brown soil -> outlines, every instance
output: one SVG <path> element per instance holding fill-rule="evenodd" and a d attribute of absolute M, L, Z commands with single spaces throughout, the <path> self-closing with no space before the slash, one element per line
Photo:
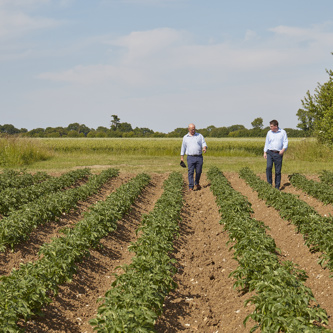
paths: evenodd
<path fill-rule="evenodd" d="M 184 193 L 185 202 L 182 214 L 180 236 L 175 242 L 175 250 L 172 255 L 178 260 L 178 273 L 174 276 L 179 288 L 169 294 L 165 301 L 163 316 L 157 321 L 156 328 L 158 333 L 167 332 L 249 332 L 254 323 L 249 320 L 246 328 L 243 324 L 244 318 L 254 310 L 252 305 L 244 307 L 244 303 L 251 295 L 242 293 L 233 287 L 234 280 L 228 276 L 238 266 L 229 245 L 226 244 L 229 239 L 221 224 L 219 211 L 205 174 L 202 175 L 202 190 Z M 129 263 L 133 255 L 126 249 L 137 237 L 135 233 L 143 214 L 150 212 L 163 191 L 162 185 L 168 174 L 152 174 L 152 181 L 133 206 L 131 211 L 119 222 L 118 229 L 103 240 L 101 249 L 91 251 L 91 256 L 78 265 L 78 271 L 71 282 L 61 286 L 59 293 L 52 303 L 43 309 L 44 317 L 37 317 L 22 325 L 26 332 L 94 332 L 88 321 L 97 314 L 97 300 L 105 294 L 114 279 L 114 272 L 121 273 L 117 266 Z M 236 173 L 225 173 L 232 186 L 246 196 L 252 205 L 255 218 L 262 221 L 270 227 L 270 234 L 280 249 L 282 260 L 291 260 L 308 273 L 307 284 L 312 290 L 320 306 L 325 309 L 330 317 L 329 329 L 333 330 L 333 305 L 331 301 L 333 292 L 333 281 L 329 277 L 329 272 L 321 268 L 317 263 L 319 254 L 311 253 L 304 243 L 302 236 L 296 233 L 295 227 L 280 218 L 276 210 L 267 206 Z M 99 194 L 80 204 L 78 210 L 64 216 L 60 220 L 49 223 L 36 229 L 27 242 L 4 254 L 0 254 L 0 275 L 9 274 L 13 267 L 18 268 L 19 264 L 36 260 L 39 247 L 58 235 L 61 228 L 75 224 L 81 218 L 84 211 L 95 202 L 104 198 L 134 175 L 121 173 L 120 176 L 106 184 Z M 288 184 L 287 176 L 283 176 L 284 191 L 298 194 L 323 215 L 330 213 L 329 208 L 310 198 L 303 198 L 301 193 Z"/>

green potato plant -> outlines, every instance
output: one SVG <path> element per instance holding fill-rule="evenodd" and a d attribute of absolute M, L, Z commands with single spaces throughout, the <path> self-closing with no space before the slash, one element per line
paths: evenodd
<path fill-rule="evenodd" d="M 173 172 L 164 183 L 164 192 L 149 215 L 145 215 L 142 221 L 142 225 L 137 230 L 141 235 L 139 239 L 128 248 L 135 253 L 131 264 L 122 266 L 124 273 L 116 276 L 116 280 L 112 283 L 112 287 L 101 300 L 103 304 L 98 308 L 98 316 L 89 322 L 97 332 L 126 332 L 130 333 L 139 332 L 154 332 L 154 325 L 158 317 L 162 313 L 164 298 L 170 291 L 176 287 L 173 277 L 176 271 L 173 260 L 169 255 L 173 250 L 173 240 L 178 233 L 181 209 L 183 205 L 183 191 L 184 183 L 180 173 Z"/>
<path fill-rule="evenodd" d="M 216 197 L 216 201 L 219 207 L 222 218 L 221 222 L 229 234 L 231 248 L 234 252 L 234 257 L 238 262 L 239 266 L 231 274 L 236 280 L 234 286 L 241 289 L 245 292 L 252 291 L 256 293 L 246 301 L 244 305 L 251 303 L 255 305 L 255 310 L 244 319 L 244 326 L 251 317 L 257 324 L 251 328 L 250 333 L 260 328 L 261 332 L 329 332 L 323 325 L 328 324 L 327 312 L 319 307 L 310 289 L 303 284 L 307 278 L 305 271 L 299 269 L 290 260 L 280 263 L 278 256 L 279 251 L 276 247 L 274 240 L 266 234 L 267 226 L 251 217 L 252 211 L 251 205 L 243 195 L 233 189 L 228 181 L 220 170 L 214 167 L 208 171 L 208 177 L 211 182 L 211 189 Z"/>
<path fill-rule="evenodd" d="M 27 320 L 33 315 L 39 315 L 43 305 L 51 302 L 53 296 L 57 294 L 59 285 L 71 279 L 76 270 L 76 263 L 84 259 L 89 253 L 89 249 L 98 246 L 100 239 L 116 229 L 118 220 L 125 214 L 150 180 L 149 176 L 145 174 L 140 174 L 127 183 L 118 188 L 115 192 L 111 193 L 105 201 L 100 201 L 94 205 L 90 211 L 86 213 L 84 218 L 77 223 L 74 228 L 67 229 L 63 237 L 54 238 L 51 243 L 45 243 L 41 248 L 39 253 L 40 257 L 36 262 L 22 264 L 18 270 L 13 270 L 10 275 L 0 277 L 0 331 L 5 333 L 20 332 L 22 328 L 17 324 L 20 319 Z"/>

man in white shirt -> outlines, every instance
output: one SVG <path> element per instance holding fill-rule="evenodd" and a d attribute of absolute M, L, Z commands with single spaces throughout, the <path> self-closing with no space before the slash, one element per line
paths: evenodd
<path fill-rule="evenodd" d="M 267 133 L 266 138 L 264 149 L 264 158 L 267 159 L 266 175 L 268 183 L 272 184 L 272 169 L 274 163 L 275 169 L 275 188 L 280 189 L 282 163 L 283 155 L 288 146 L 288 140 L 286 132 L 282 129 L 278 127 L 278 121 L 273 119 L 270 123 L 270 129 Z"/>
<path fill-rule="evenodd" d="M 184 162 L 184 155 L 187 155 L 188 171 L 189 191 L 202 189 L 199 183 L 202 171 L 203 159 L 202 152 L 206 153 L 207 145 L 204 138 L 200 133 L 196 133 L 196 129 L 195 125 L 191 123 L 188 127 L 188 133 L 183 138 L 181 150 L 181 161 Z M 194 169 L 195 171 L 195 180 L 194 177 Z"/>

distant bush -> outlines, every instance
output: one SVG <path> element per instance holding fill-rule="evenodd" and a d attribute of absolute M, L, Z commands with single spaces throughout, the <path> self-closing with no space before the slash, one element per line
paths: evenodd
<path fill-rule="evenodd" d="M 333 160 L 333 149 L 332 149 L 326 145 L 320 143 L 315 139 L 310 138 L 306 139 L 302 139 L 299 141 L 291 145 L 289 142 L 289 147 L 287 151 L 288 155 L 288 159 L 295 160 L 307 161 L 312 162 L 324 162 Z"/>
<path fill-rule="evenodd" d="M 0 167 L 16 167 L 28 165 L 34 162 L 42 160 L 46 160 L 52 156 L 49 150 L 41 145 L 38 141 L 26 138 L 10 137 L 4 137 L 0 139 Z"/>

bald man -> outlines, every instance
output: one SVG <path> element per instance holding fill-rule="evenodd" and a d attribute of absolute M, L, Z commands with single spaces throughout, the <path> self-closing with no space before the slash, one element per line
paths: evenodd
<path fill-rule="evenodd" d="M 207 146 L 204 138 L 201 134 L 197 133 L 195 125 L 191 123 L 188 127 L 188 132 L 183 138 L 181 150 L 181 161 L 184 161 L 184 156 L 186 153 L 187 157 L 188 171 L 189 191 L 197 190 L 201 190 L 200 182 L 201 172 L 202 174 L 203 159 L 202 152 L 206 154 Z M 195 172 L 195 179 L 194 176 L 194 170 Z"/>

